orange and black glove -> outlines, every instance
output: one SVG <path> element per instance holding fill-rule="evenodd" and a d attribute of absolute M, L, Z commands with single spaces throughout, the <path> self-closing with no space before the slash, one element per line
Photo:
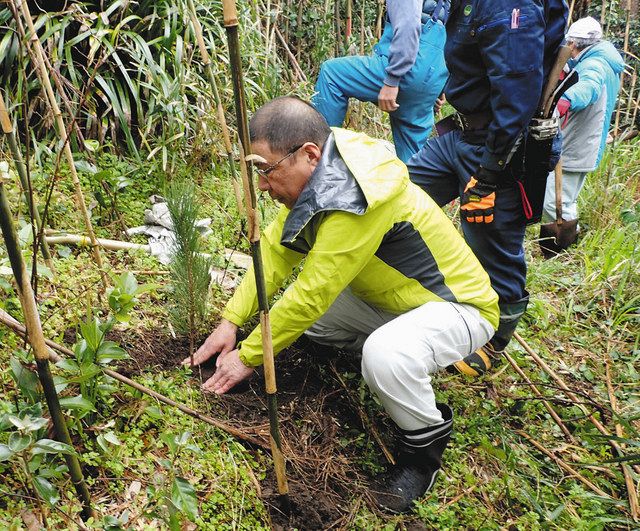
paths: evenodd
<path fill-rule="evenodd" d="M 488 224 L 493 222 L 494 216 L 494 210 L 497 185 L 483 180 L 478 180 L 472 176 L 464 191 L 461 200 L 461 217 L 470 223 L 483 223 Z"/>

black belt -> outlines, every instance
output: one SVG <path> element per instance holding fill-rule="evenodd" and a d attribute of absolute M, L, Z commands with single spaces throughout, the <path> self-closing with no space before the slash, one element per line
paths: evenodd
<path fill-rule="evenodd" d="M 486 130 L 491 122 L 493 117 L 490 111 L 485 111 L 477 113 L 469 114 L 456 113 L 452 116 L 454 121 L 461 131 L 475 131 Z"/>

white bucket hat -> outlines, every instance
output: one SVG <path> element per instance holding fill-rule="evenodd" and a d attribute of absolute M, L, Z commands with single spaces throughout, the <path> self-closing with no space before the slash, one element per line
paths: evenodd
<path fill-rule="evenodd" d="M 601 39 L 603 34 L 600 23 L 592 17 L 586 17 L 576 21 L 570 26 L 566 36 L 567 40 L 576 39 L 592 39 L 596 40 Z"/>

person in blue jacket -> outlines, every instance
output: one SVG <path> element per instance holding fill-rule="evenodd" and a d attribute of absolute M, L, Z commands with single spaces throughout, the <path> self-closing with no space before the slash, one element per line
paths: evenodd
<path fill-rule="evenodd" d="M 567 67 L 578 72 L 579 81 L 565 92 L 557 107 L 561 118 L 563 143 L 562 152 L 562 217 L 564 221 L 560 226 L 555 223 L 556 211 L 555 173 L 550 173 L 547 183 L 540 236 L 540 245 L 546 256 L 556 254 L 576 241 L 578 233 L 578 221 L 577 200 L 587 174 L 598 167 L 604 151 L 610 123 L 620 87 L 620 76 L 625 66 L 622 56 L 609 41 L 602 40 L 602 29 L 598 21 L 590 16 L 577 21 L 570 26 L 565 39 L 572 52 Z"/>
<path fill-rule="evenodd" d="M 499 357 L 509 341 L 528 303 L 528 293 L 525 288 L 526 266 L 523 245 L 526 221 L 523 209 L 524 191 L 521 185 L 523 136 L 537 108 L 545 80 L 564 37 L 568 12 L 565 0 L 453 0 L 446 28 L 447 36 L 445 56 L 449 77 L 444 90 L 446 98 L 458 113 L 448 122 L 454 125 L 448 133 L 429 139 L 424 147 L 407 162 L 411 180 L 424 189 L 441 206 L 460 196 L 462 227 L 465 238 L 489 275 L 494 289 L 498 293 L 501 313 L 499 327 L 489 344 L 455 365 L 462 372 L 476 377 L 491 367 L 491 359 Z"/>
<path fill-rule="evenodd" d="M 433 107 L 447 79 L 447 74 L 443 52 L 446 35 L 444 26 L 448 13 L 450 0 L 387 0 L 386 20 L 383 33 L 371 56 L 352 56 L 333 59 L 324 62 L 319 73 L 312 104 L 324 117 L 330 126 L 342 126 L 347 111 L 349 98 L 377 103 L 382 110 L 388 112 L 397 155 L 404 163 L 423 146 L 434 124 Z"/>

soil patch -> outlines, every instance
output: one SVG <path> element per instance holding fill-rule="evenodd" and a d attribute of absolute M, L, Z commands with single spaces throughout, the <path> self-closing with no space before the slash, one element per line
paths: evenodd
<path fill-rule="evenodd" d="M 376 511 L 368 489 L 370 481 L 386 464 L 382 449 L 383 445 L 393 454 L 393 431 L 388 419 L 383 413 L 366 414 L 359 405 L 359 360 L 349 355 L 318 348 L 305 340 L 301 340 L 278 356 L 276 363 L 280 427 L 289 483 L 289 509 L 279 496 L 273 472 L 261 483 L 262 497 L 269 509 L 273 529 L 336 529 L 349 527 L 360 507 L 364 504 Z M 268 441 L 268 409 L 262 371 L 258 369 L 255 374 L 245 385 L 221 397 L 206 395 L 210 415 L 226 421 L 254 436 Z M 151 370 L 173 370 L 188 354 L 188 341 L 183 338 L 176 339 L 154 332 L 128 331 L 112 334 L 133 358 L 117 369 L 129 375 Z M 214 363 L 194 369 L 194 385 L 199 385 L 214 373 Z M 406 518 L 403 523 L 413 529 L 423 528 L 420 523 Z"/>

